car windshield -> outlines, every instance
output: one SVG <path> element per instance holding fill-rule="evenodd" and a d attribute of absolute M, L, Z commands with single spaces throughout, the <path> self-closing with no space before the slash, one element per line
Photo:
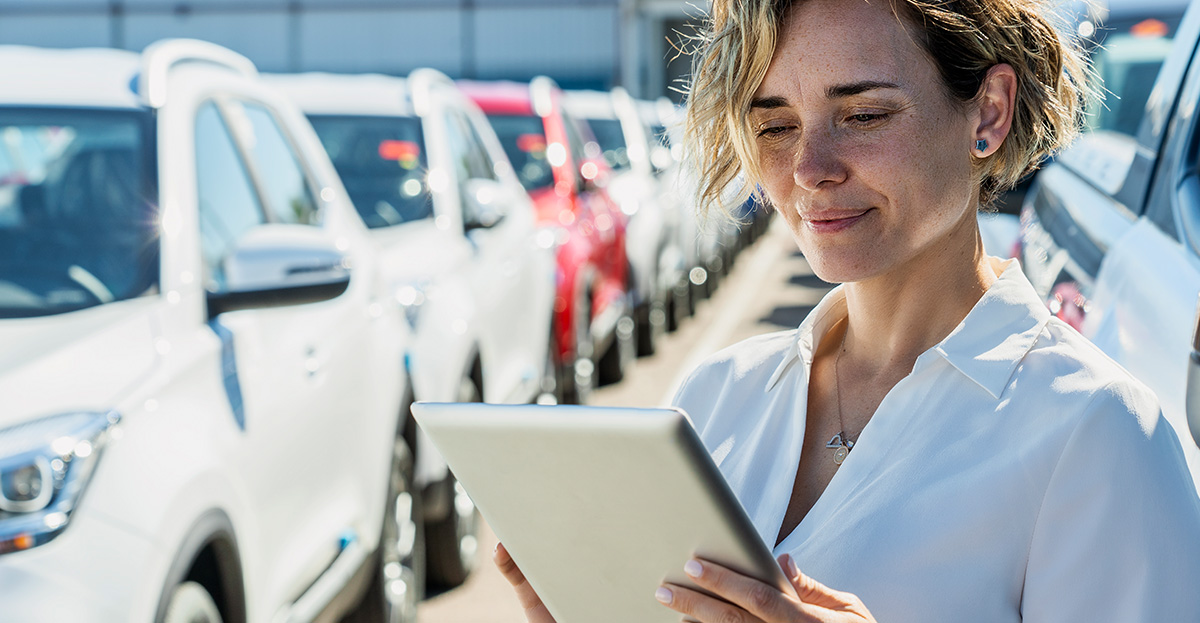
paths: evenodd
<path fill-rule="evenodd" d="M 414 117 L 335 116 L 312 116 L 310 120 L 341 178 L 354 205 L 368 227 L 381 228 L 431 218 L 433 214 L 433 204 L 427 181 L 428 165 L 420 120 Z"/>
<path fill-rule="evenodd" d="M 554 183 L 552 166 L 547 157 L 547 142 L 542 118 L 535 116 L 519 116 L 489 115 L 489 119 L 524 188 L 528 191 L 551 187 Z"/>
<path fill-rule="evenodd" d="M 1103 39 L 1093 53 L 1094 69 L 1101 79 L 1105 97 L 1102 103 L 1092 106 L 1087 127 L 1092 130 L 1107 130 L 1129 135 L 1136 135 L 1150 93 L 1161 67 L 1171 50 L 1173 34 L 1179 19 L 1164 20 L 1148 18 L 1141 20 L 1125 20 L 1107 25 L 1101 32 Z"/>
<path fill-rule="evenodd" d="M 0 109 L 0 318 L 20 318 L 63 313 L 156 292 L 158 281 L 158 222 L 148 135 L 152 117 L 146 112 L 55 109 Z"/>
<path fill-rule="evenodd" d="M 627 146 L 620 121 L 615 119 L 587 119 L 587 123 L 591 128 L 596 139 L 603 153 L 604 158 L 609 167 L 615 170 L 626 169 L 630 166 L 627 150 Z"/>

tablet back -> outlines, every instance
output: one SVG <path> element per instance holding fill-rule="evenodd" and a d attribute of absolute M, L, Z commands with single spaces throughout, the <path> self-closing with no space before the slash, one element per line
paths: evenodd
<path fill-rule="evenodd" d="M 557 406 L 416 403 L 412 411 L 490 525 L 559 623 L 676 622 L 680 616 L 654 600 L 654 591 L 662 581 L 693 587 L 681 567 L 693 554 L 720 563 L 790 591 L 789 584 L 680 410 Z"/>

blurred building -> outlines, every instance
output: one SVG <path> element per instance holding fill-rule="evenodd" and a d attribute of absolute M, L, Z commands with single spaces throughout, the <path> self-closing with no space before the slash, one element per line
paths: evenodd
<path fill-rule="evenodd" d="M 0 0 L 0 43 L 60 47 L 112 47 L 140 50 L 160 37 L 192 37 L 216 42 L 250 57 L 263 71 L 309 71 L 405 73 L 419 66 L 432 66 L 458 78 L 526 80 L 537 74 L 548 74 L 567 88 L 606 88 L 621 84 L 640 97 L 679 96 L 668 88 L 689 69 L 687 58 L 675 58 L 674 43 L 688 22 L 698 21 L 704 1 L 674 0 Z"/>

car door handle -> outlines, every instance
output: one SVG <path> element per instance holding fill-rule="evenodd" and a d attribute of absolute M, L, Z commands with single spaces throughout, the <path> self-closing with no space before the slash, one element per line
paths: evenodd
<path fill-rule="evenodd" d="M 315 348 L 310 347 L 306 349 L 304 363 L 304 367 L 311 379 L 319 373 L 322 366 L 322 362 Z"/>

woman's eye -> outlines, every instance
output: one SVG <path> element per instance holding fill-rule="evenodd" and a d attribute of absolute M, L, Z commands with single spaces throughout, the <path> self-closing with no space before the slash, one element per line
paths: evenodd
<path fill-rule="evenodd" d="M 791 126 L 772 126 L 761 128 L 758 132 L 757 136 L 761 137 L 768 136 L 766 137 L 779 136 L 789 130 Z"/>
<path fill-rule="evenodd" d="M 848 118 L 851 123 L 862 126 L 872 125 L 880 122 L 884 120 L 888 117 L 888 113 L 860 113 L 852 115 Z"/>

